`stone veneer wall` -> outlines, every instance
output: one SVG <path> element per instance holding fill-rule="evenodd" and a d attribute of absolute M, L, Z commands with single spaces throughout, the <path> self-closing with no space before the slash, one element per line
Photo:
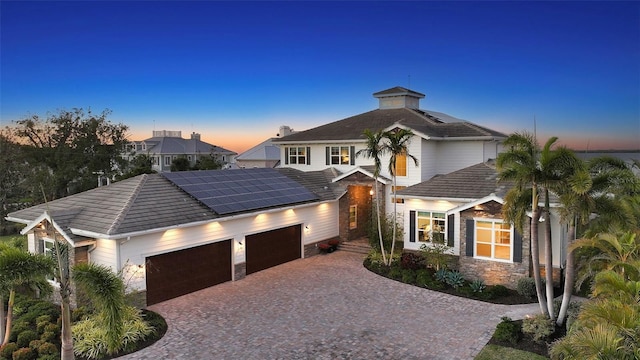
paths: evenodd
<path fill-rule="evenodd" d="M 244 263 L 240 263 L 234 264 L 234 281 L 240 280 L 245 278 L 246 276 L 246 262 L 242 262 Z"/>
<path fill-rule="evenodd" d="M 490 200 L 490 202 L 483 204 L 477 209 L 473 208 L 461 212 L 460 217 L 460 251 L 459 264 L 460 272 L 469 280 L 479 279 L 483 281 L 488 285 L 493 285 L 500 284 L 512 289 L 516 288 L 518 280 L 521 278 L 530 276 L 530 243 L 528 235 L 530 227 L 526 226 L 524 230 L 525 234 L 522 239 L 522 262 L 516 263 L 501 262 L 474 258 L 466 256 L 466 219 L 481 218 L 501 219 L 501 214 L 502 204 Z"/>

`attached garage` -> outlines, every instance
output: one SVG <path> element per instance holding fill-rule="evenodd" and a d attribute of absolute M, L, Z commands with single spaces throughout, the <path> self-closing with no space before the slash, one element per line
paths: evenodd
<path fill-rule="evenodd" d="M 301 224 L 287 227 L 246 236 L 246 273 L 250 274 L 281 264 L 300 258 L 301 258 Z"/>
<path fill-rule="evenodd" d="M 151 305 L 228 281 L 232 281 L 231 239 L 219 242 L 171 252 L 146 258 L 146 275 L 147 305 Z"/>

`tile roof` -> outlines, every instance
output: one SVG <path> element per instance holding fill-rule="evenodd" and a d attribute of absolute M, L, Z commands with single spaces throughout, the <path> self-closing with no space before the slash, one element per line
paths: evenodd
<path fill-rule="evenodd" d="M 159 174 L 145 174 L 63 198 L 51 201 L 47 205 L 42 204 L 8 214 L 9 218 L 33 221 L 45 212 L 48 206 L 49 212 L 53 217 L 54 221 L 65 228 L 73 228 L 105 235 L 113 235 L 145 230 L 217 218 L 216 214 L 196 200 L 180 190 Z"/>
<path fill-rule="evenodd" d="M 402 87 L 398 86 L 392 88 L 374 93 L 373 96 L 376 97 L 384 96 L 405 95 L 411 95 L 415 97 L 419 97 L 421 98 L 425 97 L 425 95 L 421 93 Z"/>
<path fill-rule="evenodd" d="M 497 183 L 497 171 L 492 163 L 481 163 L 444 175 L 438 175 L 426 181 L 406 188 L 398 191 L 398 195 L 405 198 L 418 197 L 457 199 L 479 199 L 487 196 L 493 194 L 503 198 L 510 187 L 508 184 Z"/>
<path fill-rule="evenodd" d="M 347 189 L 337 183 L 330 181 L 341 173 L 333 168 L 329 168 L 321 171 L 312 171 L 306 172 L 291 168 L 277 168 L 276 170 L 297 182 L 318 196 L 320 201 L 325 201 L 338 199 Z"/>
<path fill-rule="evenodd" d="M 273 145 L 273 138 L 270 138 L 255 146 L 236 156 L 236 161 L 249 160 L 268 160 L 275 161 L 280 160 L 280 150 L 278 146 Z"/>
<path fill-rule="evenodd" d="M 346 140 L 365 141 L 363 130 L 368 129 L 373 131 L 388 128 L 397 123 L 430 137 L 441 138 L 494 137 L 507 137 L 503 133 L 465 121 L 459 121 L 455 118 L 441 113 L 405 108 L 396 109 L 377 109 L 307 130 L 289 135 L 275 141 L 275 143 L 294 143 L 314 141 L 342 141 Z"/>

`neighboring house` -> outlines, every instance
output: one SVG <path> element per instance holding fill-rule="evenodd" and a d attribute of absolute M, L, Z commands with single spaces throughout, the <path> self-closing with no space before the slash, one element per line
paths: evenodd
<path fill-rule="evenodd" d="M 280 149 L 273 142 L 275 138 L 270 138 L 251 148 L 235 157 L 236 166 L 240 168 L 274 168 L 279 166 L 280 162 Z M 286 136 L 295 132 L 288 126 L 281 126 L 277 135 L 277 137 Z"/>
<path fill-rule="evenodd" d="M 143 154 L 150 156 L 152 163 L 152 168 L 157 172 L 167 172 L 171 170 L 171 164 L 173 160 L 179 157 L 183 157 L 187 158 L 192 167 L 201 156 L 213 156 L 221 163 L 223 167 L 234 162 L 237 153 L 209 143 L 202 141 L 200 134 L 193 132 L 189 139 L 182 138 L 181 131 L 174 131 L 162 130 L 160 131 L 153 131 L 153 137 L 140 141 L 133 141 L 127 144 L 126 153 L 126 158 L 130 160 L 136 155 Z"/>
<path fill-rule="evenodd" d="M 467 276 L 514 287 L 519 277 L 531 276 L 528 241 L 501 220 L 500 212 L 506 187 L 496 183 L 496 172 L 490 162 L 499 154 L 504 134 L 442 113 L 418 109 L 424 95 L 400 86 L 373 94 L 381 102 L 378 109 L 311 129 L 272 139 L 272 143 L 280 148 L 280 168 L 253 168 L 218 171 L 193 171 L 143 175 L 9 214 L 7 220 L 24 223 L 31 252 L 47 252 L 54 238 L 63 238 L 73 246 L 72 261 L 89 261 L 125 271 L 134 289 L 146 290 L 148 305 L 227 281 L 241 279 L 246 275 L 295 259 L 318 254 L 317 243 L 336 238 L 347 241 L 367 236 L 373 213 L 374 195 L 373 160 L 355 155 L 366 147 L 364 129 L 377 130 L 410 129 L 414 133 L 408 152 L 418 158 L 418 166 L 401 156 L 396 167 L 398 189 L 393 188 L 388 166 L 389 156 L 384 156 L 378 181 L 383 208 L 390 214 L 396 207 L 404 226 L 404 244 L 406 250 L 418 250 L 436 238 L 450 245 L 450 253 L 459 256 L 458 268 Z M 559 266 L 564 255 L 560 253 L 564 230 L 553 215 L 555 266 Z M 56 231 L 47 233 L 48 224 L 53 224 Z M 393 193 L 397 191 L 398 201 L 393 203 Z"/>

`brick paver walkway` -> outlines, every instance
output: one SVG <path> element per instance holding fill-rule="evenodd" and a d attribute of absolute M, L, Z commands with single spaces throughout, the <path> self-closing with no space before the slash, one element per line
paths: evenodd
<path fill-rule="evenodd" d="M 531 306 L 512 307 L 492 304 L 456 297 L 404 284 L 375 275 L 362 266 L 363 255 L 338 251 L 333 253 L 294 261 L 250 275 L 242 280 L 223 284 L 151 306 L 150 309 L 163 315 L 169 326 L 166 335 L 155 344 L 134 354 L 126 355 L 123 359 L 412 359 L 473 359 L 490 338 L 501 316 L 508 314 L 515 318 L 532 310 Z"/>

